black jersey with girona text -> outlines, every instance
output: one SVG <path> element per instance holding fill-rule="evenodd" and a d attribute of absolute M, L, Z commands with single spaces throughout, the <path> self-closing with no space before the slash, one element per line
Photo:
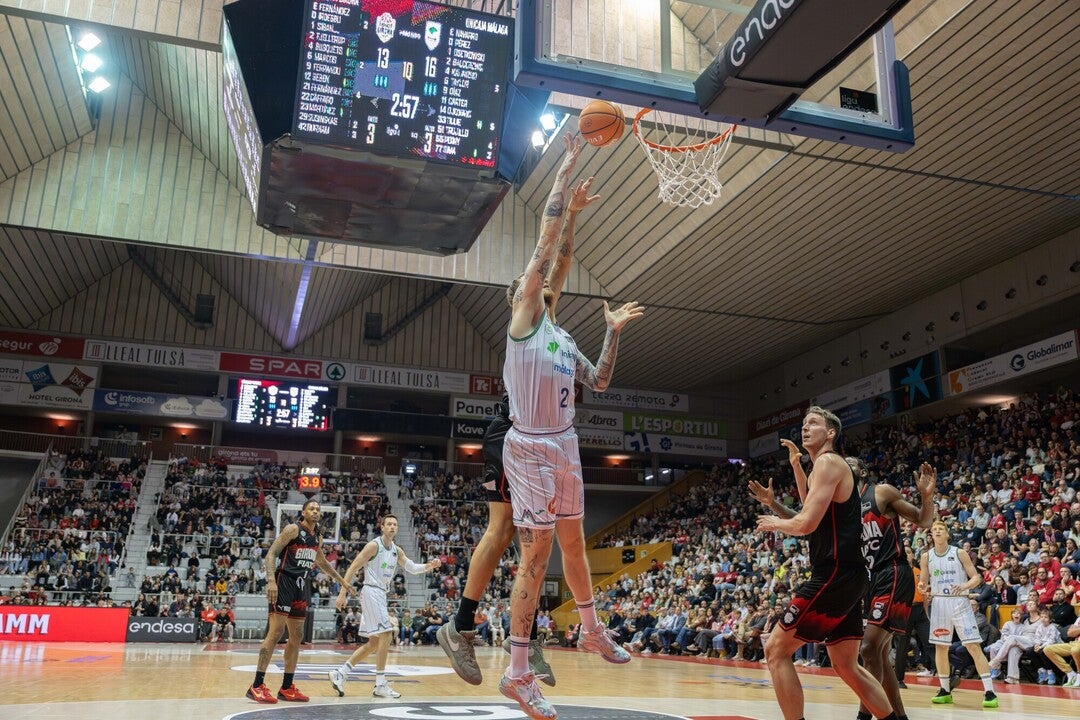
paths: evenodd
<path fill-rule="evenodd" d="M 861 541 L 860 498 L 856 481 L 852 475 L 852 488 L 850 497 L 842 503 L 831 502 L 817 527 L 809 536 L 809 552 L 812 568 L 819 572 L 838 565 L 863 565 Z M 843 467 L 848 467 L 846 461 Z"/>
<path fill-rule="evenodd" d="M 288 543 L 279 559 L 278 574 L 284 574 L 291 577 L 309 577 L 315 568 L 315 561 L 321 539 L 317 533 L 308 531 L 302 523 L 298 523 L 299 532 L 296 538 Z"/>
<path fill-rule="evenodd" d="M 902 551 L 899 516 L 890 518 L 883 514 L 876 501 L 876 485 L 868 484 L 861 493 L 862 530 L 861 531 L 862 553 L 869 571 L 873 572 L 876 568 L 901 564 L 907 565 L 906 554 Z"/>

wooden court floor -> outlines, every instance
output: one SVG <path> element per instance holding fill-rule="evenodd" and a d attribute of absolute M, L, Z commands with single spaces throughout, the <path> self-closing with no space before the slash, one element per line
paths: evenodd
<path fill-rule="evenodd" d="M 413 647 L 392 651 L 387 674 L 402 697 L 398 700 L 373 699 L 371 665 L 357 667 L 345 698 L 338 698 L 326 679 L 326 671 L 346 658 L 349 648 L 332 644 L 303 647 L 295 684 L 312 698 L 309 704 L 282 703 L 272 706 L 254 704 L 243 696 L 255 668 L 257 645 L 250 643 L 204 645 L 43 644 L 0 643 L 0 718 L 44 720 L 100 719 L 105 720 L 360 720 L 370 718 L 410 718 L 416 720 L 514 720 L 525 716 L 498 693 L 496 684 L 508 657 L 500 650 L 478 647 L 478 658 L 485 676 L 483 685 L 475 687 L 458 680 L 438 647 Z M 763 664 L 646 655 L 623 666 L 611 666 L 593 655 L 554 647 L 547 653 L 556 676 L 557 687 L 543 689 L 565 720 L 662 720 L 669 717 L 699 720 L 782 720 Z M 931 706 L 936 680 L 909 675 L 903 697 L 911 720 L 985 718 L 989 714 L 1011 719 L 1080 718 L 1080 691 L 1029 685 L 999 687 L 1000 709 L 982 710 L 980 685 L 965 680 L 953 706 Z M 853 696 L 830 670 L 803 667 L 800 671 L 807 697 L 806 718 L 853 719 L 857 710 Z M 276 653 L 266 683 L 274 692 L 280 685 L 281 652 Z"/>

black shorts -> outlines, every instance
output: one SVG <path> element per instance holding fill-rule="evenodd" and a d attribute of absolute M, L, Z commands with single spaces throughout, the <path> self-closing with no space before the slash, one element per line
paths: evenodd
<path fill-rule="evenodd" d="M 291 618 L 305 618 L 309 602 L 311 581 L 305 576 L 295 576 L 279 574 L 277 578 L 278 593 L 276 603 L 269 605 L 269 612 L 273 614 L 286 615 Z"/>
<path fill-rule="evenodd" d="M 870 585 L 866 598 L 865 611 L 868 624 L 879 626 L 888 632 L 901 633 L 906 631 L 912 609 L 915 587 L 913 571 L 907 563 L 895 563 L 875 569 L 870 578 Z"/>
<path fill-rule="evenodd" d="M 850 639 L 860 639 L 863 635 L 862 608 L 868 585 L 868 579 L 865 567 L 861 565 L 839 566 L 824 573 L 815 572 L 799 589 L 789 605 L 781 616 L 780 625 L 784 630 L 795 630 L 795 637 L 806 642 L 823 642 L 827 645 Z"/>
<path fill-rule="evenodd" d="M 510 488 L 504 471 L 500 462 L 498 466 L 489 463 L 485 463 L 483 485 L 487 502 L 492 503 L 510 503 Z"/>
<path fill-rule="evenodd" d="M 512 426 L 509 420 L 498 415 L 489 425 L 483 441 L 484 471 L 482 480 L 487 502 L 510 503 L 510 491 L 503 467 L 502 457 L 504 440 L 507 432 Z"/>

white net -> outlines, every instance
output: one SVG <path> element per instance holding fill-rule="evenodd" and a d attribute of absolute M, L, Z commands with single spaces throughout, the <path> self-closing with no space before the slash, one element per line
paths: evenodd
<path fill-rule="evenodd" d="M 325 543 L 341 543 L 340 531 L 341 525 L 341 506 L 327 505 L 320 504 L 322 515 L 319 525 L 320 532 Z M 300 521 L 303 503 L 294 503 L 280 502 L 274 510 L 275 536 L 280 534 L 282 528 L 286 525 Z"/>
<path fill-rule="evenodd" d="M 721 195 L 722 185 L 719 175 L 719 168 L 731 144 L 736 126 L 719 127 L 715 124 L 680 116 L 680 122 L 676 123 L 664 113 L 646 108 L 638 113 L 634 121 L 633 132 L 658 177 L 660 201 L 674 206 L 694 208 L 711 203 Z M 646 115 L 650 115 L 648 124 L 641 121 Z"/>

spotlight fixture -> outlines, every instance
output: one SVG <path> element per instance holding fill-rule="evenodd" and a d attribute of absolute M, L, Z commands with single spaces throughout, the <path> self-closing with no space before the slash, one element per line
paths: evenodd
<path fill-rule="evenodd" d="M 790 382 L 791 387 L 794 388 L 798 386 L 800 381 L 796 378 Z"/>
<path fill-rule="evenodd" d="M 93 50 L 101 44 L 101 40 L 93 32 L 85 32 L 77 43 L 78 47 L 80 48 L 85 52 L 89 52 Z"/>
<path fill-rule="evenodd" d="M 1017 292 L 1015 288 L 1010 288 L 1005 294 L 1005 298 L 1010 300 L 1015 298 Z"/>
<path fill-rule="evenodd" d="M 961 312 L 957 311 L 950 316 L 950 320 L 954 322 L 959 322 L 959 321 L 961 317 Z"/>
<path fill-rule="evenodd" d="M 810 371 L 806 376 L 807 381 L 811 381 L 815 379 L 816 375 L 813 371 Z"/>
<path fill-rule="evenodd" d="M 759 399 L 761 400 L 765 400 L 768 396 L 768 393 L 764 392 L 763 392 L 759 395 Z"/>
<path fill-rule="evenodd" d="M 930 321 L 925 327 L 926 332 L 932 332 L 936 329 L 936 325 L 934 321 Z"/>
<path fill-rule="evenodd" d="M 830 365 L 826 365 L 823 369 L 823 373 L 826 374 L 830 374 L 832 371 L 832 366 Z"/>
<path fill-rule="evenodd" d="M 777 394 L 781 393 L 783 390 L 783 386 L 781 385 L 777 385 L 774 389 L 774 393 Z"/>
<path fill-rule="evenodd" d="M 1048 276 L 1043 273 L 1036 281 L 1037 286 L 1045 286 L 1048 281 Z"/>
<path fill-rule="evenodd" d="M 988 302 L 985 300 L 981 300 L 976 306 L 977 309 L 981 311 L 985 311 L 988 307 Z"/>
<path fill-rule="evenodd" d="M 540 116 L 540 124 L 544 131 L 548 133 L 552 132 L 557 126 L 555 115 L 551 112 L 547 112 Z"/>
<path fill-rule="evenodd" d="M 91 81 L 87 87 L 92 91 L 96 93 L 101 93 L 112 85 L 104 77 L 98 76 Z"/>
<path fill-rule="evenodd" d="M 1079 260 L 1072 263 L 1069 268 L 1070 272 L 1076 273 L 1080 271 L 1080 260 Z"/>
<path fill-rule="evenodd" d="M 101 58 L 94 54 L 88 53 L 84 58 L 81 64 L 81 67 L 84 71 L 92 73 L 96 72 L 103 64 Z"/>
<path fill-rule="evenodd" d="M 869 356 L 869 351 L 865 350 L 861 350 L 859 354 L 861 359 L 865 359 Z"/>
<path fill-rule="evenodd" d="M 539 148 L 543 147 L 545 143 L 545 139 L 543 133 L 539 130 L 535 130 L 532 134 L 531 138 L 532 146 L 535 148 Z"/>
<path fill-rule="evenodd" d="M 886 340 L 887 341 L 883 341 L 880 345 L 880 348 L 884 351 L 888 350 L 890 346 L 890 342 Z"/>
<path fill-rule="evenodd" d="M 906 341 L 904 342 L 910 341 L 912 335 L 910 331 L 906 331 L 902 336 L 902 340 Z"/>
<path fill-rule="evenodd" d="M 840 361 L 840 365 L 844 367 L 848 367 L 849 366 L 851 361 L 850 357 L 846 356 Z"/>

